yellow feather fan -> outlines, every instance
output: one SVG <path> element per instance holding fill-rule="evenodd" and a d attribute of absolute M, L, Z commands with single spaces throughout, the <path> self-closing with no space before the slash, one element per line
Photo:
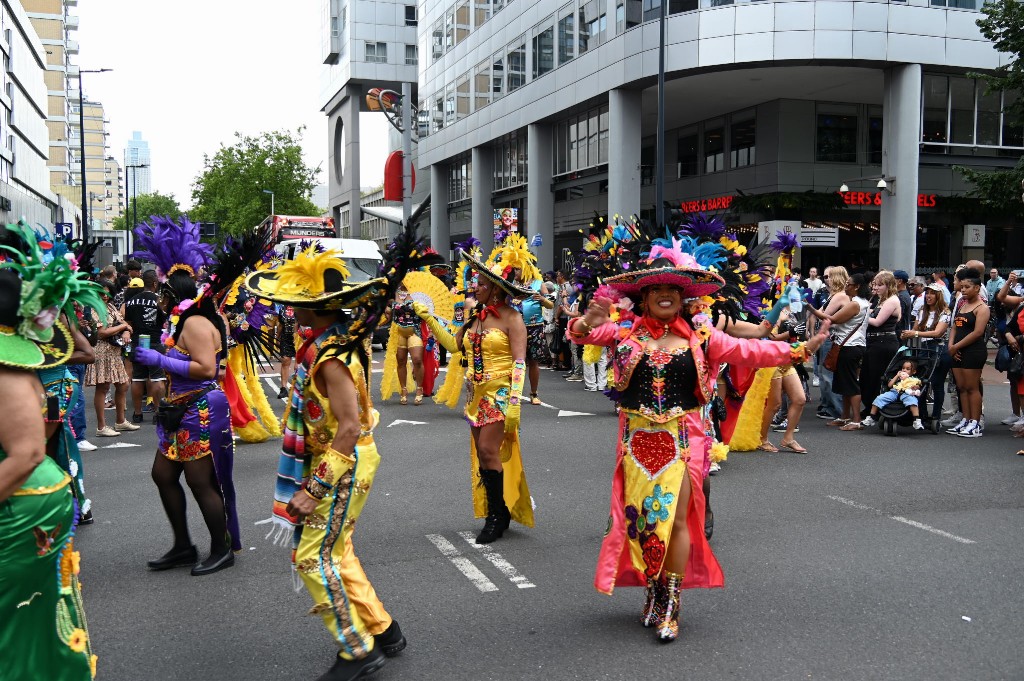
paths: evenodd
<path fill-rule="evenodd" d="M 775 367 L 759 369 L 751 386 L 747 392 L 737 420 L 737 425 L 729 444 L 730 450 L 743 452 L 756 450 L 761 445 L 761 426 L 764 415 L 765 405 Z"/>

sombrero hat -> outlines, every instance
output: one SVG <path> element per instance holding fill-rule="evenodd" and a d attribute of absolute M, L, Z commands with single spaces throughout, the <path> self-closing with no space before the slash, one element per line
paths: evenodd
<path fill-rule="evenodd" d="M 668 285 L 680 288 L 685 298 L 696 298 L 713 294 L 725 285 L 724 278 L 709 268 L 703 267 L 692 254 L 681 250 L 682 241 L 674 240 L 670 246 L 656 246 L 652 248 L 648 257 L 625 272 L 605 279 L 604 283 L 626 295 L 636 296 L 646 287 L 657 285 Z"/>
<path fill-rule="evenodd" d="M 510 269 L 507 275 L 503 277 L 505 268 L 499 263 L 490 267 L 478 258 L 464 251 L 460 251 L 461 258 L 475 271 L 501 289 L 510 296 L 517 299 L 526 299 L 535 293 L 532 289 L 520 285 L 514 281 L 515 271 Z"/>
<path fill-rule="evenodd" d="M 55 321 L 48 331 L 49 340 L 34 340 L 20 333 L 24 321 L 19 312 L 22 284 L 20 277 L 12 270 L 0 270 L 0 363 L 6 366 L 24 369 L 43 369 L 53 367 L 67 362 L 73 352 L 73 341 L 70 333 L 64 325 Z"/>
<path fill-rule="evenodd" d="M 318 252 L 311 248 L 300 253 L 271 270 L 258 270 L 248 275 L 245 280 L 245 287 L 260 297 L 290 306 L 315 310 L 337 310 L 361 306 L 387 293 L 388 282 L 386 278 L 378 278 L 352 283 L 348 281 L 349 273 L 339 251 L 333 250 Z"/>

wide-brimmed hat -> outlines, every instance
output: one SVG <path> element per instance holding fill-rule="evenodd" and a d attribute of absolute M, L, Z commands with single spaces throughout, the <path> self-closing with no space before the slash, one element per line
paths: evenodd
<path fill-rule="evenodd" d="M 366 303 L 378 296 L 386 294 L 388 283 L 387 278 L 378 278 L 352 283 L 348 282 L 349 273 L 339 251 L 333 250 L 318 252 L 313 249 L 306 249 L 272 270 L 259 270 L 248 275 L 245 280 L 245 287 L 260 297 L 298 308 L 326 311 L 357 307 Z"/>
<path fill-rule="evenodd" d="M 25 369 L 43 369 L 63 364 L 69 359 L 73 349 L 72 337 L 68 329 L 56 321 L 48 330 L 48 340 L 35 340 L 22 334 L 20 329 L 24 320 L 19 313 L 21 302 L 22 280 L 14 270 L 0 270 L 0 364 L 7 366 Z"/>
<path fill-rule="evenodd" d="M 535 291 L 519 284 L 515 280 L 516 272 L 513 268 L 505 275 L 504 268 L 500 263 L 496 263 L 492 268 L 478 258 L 460 249 L 460 256 L 472 269 L 501 289 L 508 295 L 517 299 L 524 299 L 533 295 Z"/>

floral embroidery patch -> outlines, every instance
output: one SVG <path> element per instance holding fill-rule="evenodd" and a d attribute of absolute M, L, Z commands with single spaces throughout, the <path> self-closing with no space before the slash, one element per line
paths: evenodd
<path fill-rule="evenodd" d="M 648 524 L 653 524 L 659 521 L 663 522 L 668 520 L 669 514 L 669 507 L 675 502 L 675 494 L 668 492 L 664 492 L 660 484 L 656 484 L 651 495 L 644 499 L 643 506 L 646 512 L 646 519 Z"/>
<path fill-rule="evenodd" d="M 652 533 L 641 537 L 641 542 L 642 554 L 645 565 L 645 575 L 650 578 L 656 577 L 661 571 L 664 561 L 666 553 L 665 543 L 654 534 Z"/>
<path fill-rule="evenodd" d="M 627 533 L 630 539 L 637 540 L 642 533 L 649 529 L 654 530 L 648 526 L 647 517 L 643 514 L 633 505 L 628 505 L 625 509 L 624 513 L 627 521 Z"/>

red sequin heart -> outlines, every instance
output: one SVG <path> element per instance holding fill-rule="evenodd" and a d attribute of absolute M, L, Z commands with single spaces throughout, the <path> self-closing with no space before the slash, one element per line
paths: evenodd
<path fill-rule="evenodd" d="M 675 439 L 671 433 L 666 431 L 657 431 L 637 430 L 632 433 L 630 439 L 630 454 L 644 471 L 648 478 L 653 480 L 678 458 L 679 452 Z"/>
<path fill-rule="evenodd" d="M 307 413 L 312 421 L 319 421 L 323 416 L 323 411 L 321 406 L 317 402 L 309 401 L 306 406 Z"/>

